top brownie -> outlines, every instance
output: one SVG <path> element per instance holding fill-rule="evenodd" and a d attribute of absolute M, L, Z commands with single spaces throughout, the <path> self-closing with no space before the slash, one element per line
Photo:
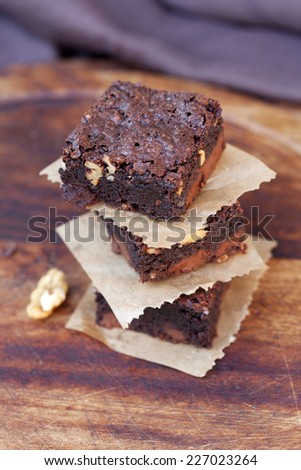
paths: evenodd
<path fill-rule="evenodd" d="M 138 84 L 117 81 L 113 83 L 82 118 L 81 122 L 68 137 L 62 157 L 66 167 L 60 170 L 64 198 L 80 207 L 87 207 L 101 200 L 114 207 L 136 211 L 154 218 L 181 217 L 215 167 L 224 147 L 221 109 L 217 101 L 192 92 L 173 92 L 154 90 Z"/>

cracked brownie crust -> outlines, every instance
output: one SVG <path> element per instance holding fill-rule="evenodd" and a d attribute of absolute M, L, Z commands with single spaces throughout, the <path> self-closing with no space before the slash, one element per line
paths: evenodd
<path fill-rule="evenodd" d="M 69 136 L 63 154 L 63 159 L 66 168 L 60 170 L 64 198 L 77 206 L 86 207 L 103 200 L 110 205 L 128 210 L 138 211 L 151 217 L 178 217 L 184 214 L 188 206 L 204 184 L 216 165 L 224 147 L 224 143 L 221 110 L 218 102 L 198 94 L 187 92 L 169 92 L 150 89 L 138 84 L 114 82 L 83 117 L 81 122 Z"/>
<path fill-rule="evenodd" d="M 133 319 L 129 326 L 129 329 L 156 337 L 169 342 L 191 344 L 200 347 L 210 347 L 213 339 L 216 334 L 216 327 L 220 312 L 220 307 L 222 296 L 227 284 L 217 282 L 207 291 L 201 288 L 194 293 L 189 295 L 183 294 L 172 303 L 166 302 L 159 308 L 147 307 L 139 318 Z M 112 311 L 103 296 L 100 293 L 96 293 L 96 323 L 107 328 L 120 327 L 118 322 Z"/>

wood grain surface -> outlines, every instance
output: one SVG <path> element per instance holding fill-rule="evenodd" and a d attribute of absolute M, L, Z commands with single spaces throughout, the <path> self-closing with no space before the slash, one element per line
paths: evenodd
<path fill-rule="evenodd" d="M 15 67 L 0 74 L 0 134 L 1 184 L 0 301 L 2 306 L 0 320 L 0 449 L 299 449 L 301 441 L 301 359 L 300 349 L 301 327 L 301 221 L 301 108 L 283 103 L 267 103 L 248 96 L 204 84 L 146 73 L 121 70 L 105 70 L 101 62 L 85 62 L 78 61 L 31 67 Z M 167 368 L 117 354 L 89 337 L 64 329 L 64 325 L 88 284 L 89 280 L 61 242 L 27 243 L 29 218 L 37 215 L 48 217 L 49 207 L 56 207 L 58 216 L 74 216 L 78 212 L 61 199 L 58 187 L 37 176 L 40 169 L 58 156 L 68 133 L 78 121 L 81 115 L 111 81 L 119 78 L 142 82 L 154 87 L 176 90 L 182 89 L 199 91 L 220 99 L 224 109 L 227 140 L 259 157 L 279 173 L 277 179 L 269 184 L 263 184 L 260 190 L 243 196 L 242 203 L 248 215 L 252 206 L 260 205 L 260 218 L 269 214 L 276 215 L 268 227 L 270 234 L 280 242 L 275 254 L 255 296 L 250 315 L 244 323 L 236 342 L 228 348 L 226 355 L 204 379 L 197 379 Z M 24 313 L 28 298 L 38 279 L 50 265 L 63 268 L 69 277 L 71 289 L 67 302 L 49 319 L 39 322 L 31 321 Z M 251 227 L 254 234 L 261 228 L 256 223 Z M 49 231 L 54 236 L 53 222 Z"/>

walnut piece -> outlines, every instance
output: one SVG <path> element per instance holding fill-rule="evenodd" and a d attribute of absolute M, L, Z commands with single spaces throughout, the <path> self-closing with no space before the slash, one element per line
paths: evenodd
<path fill-rule="evenodd" d="M 205 151 L 201 149 L 198 152 L 198 154 L 200 158 L 200 166 L 202 166 L 204 164 L 206 156 L 205 155 Z"/>
<path fill-rule="evenodd" d="M 148 247 L 146 250 L 146 253 L 150 255 L 155 254 L 155 255 L 159 255 L 161 253 L 161 249 L 159 248 Z"/>
<path fill-rule="evenodd" d="M 65 301 L 68 290 L 68 286 L 65 274 L 56 268 L 52 268 L 40 279 L 35 290 L 31 293 L 30 302 L 26 309 L 28 316 L 35 319 L 43 319 L 48 317 L 52 314 L 54 309 L 61 305 Z"/>
<path fill-rule="evenodd" d="M 88 170 L 86 173 L 86 178 L 95 186 L 97 186 L 99 182 L 99 179 L 104 176 L 107 180 L 112 181 L 114 181 L 114 174 L 116 170 L 115 166 L 112 164 L 108 156 L 104 155 L 102 159 L 104 165 L 99 165 L 93 162 L 89 161 L 85 161 L 85 166 Z"/>
<path fill-rule="evenodd" d="M 181 179 L 178 190 L 177 189 L 176 194 L 180 196 L 181 195 L 183 191 L 184 185 L 183 181 Z"/>
<path fill-rule="evenodd" d="M 186 235 L 184 239 L 179 243 L 182 245 L 184 245 L 196 242 L 198 240 L 204 238 L 207 234 L 208 233 L 206 230 L 202 229 L 198 229 L 192 234 L 190 234 Z"/>
<path fill-rule="evenodd" d="M 103 161 L 106 165 L 106 171 L 105 175 L 106 179 L 110 181 L 114 181 L 114 174 L 116 170 L 115 166 L 112 164 L 108 156 L 107 155 L 103 155 L 105 156 L 102 159 Z"/>
<path fill-rule="evenodd" d="M 112 164 L 108 156 L 106 155 L 104 155 L 103 159 L 102 157 L 103 162 L 107 165 L 107 170 L 109 174 L 114 174 L 116 170 L 115 166 Z"/>
<path fill-rule="evenodd" d="M 98 165 L 92 162 L 88 161 L 85 162 L 85 167 L 89 169 L 88 170 L 86 173 L 86 178 L 95 186 L 97 186 L 98 183 L 103 174 L 103 172 L 102 168 Z"/>
<path fill-rule="evenodd" d="M 216 259 L 217 264 L 218 263 L 222 263 L 226 261 L 229 257 L 229 255 L 225 254 Z"/>

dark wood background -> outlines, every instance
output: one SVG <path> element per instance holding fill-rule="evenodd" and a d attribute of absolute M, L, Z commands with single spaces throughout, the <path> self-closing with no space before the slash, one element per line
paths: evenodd
<path fill-rule="evenodd" d="M 300 351 L 301 329 L 301 243 L 301 107 L 282 103 L 267 103 L 251 97 L 204 84 L 146 73 L 114 69 L 109 71 L 101 62 L 64 62 L 49 66 L 16 67 L 0 74 L 0 136 L 1 182 L 0 301 L 2 306 L 0 320 L 0 449 L 233 449 L 298 449 L 301 441 L 301 356 Z M 25 243 L 29 232 L 27 225 L 29 218 L 36 215 L 47 217 L 49 207 L 57 207 L 57 215 L 72 216 L 78 212 L 61 199 L 58 187 L 37 176 L 39 170 L 58 157 L 67 134 L 78 121 L 81 115 L 108 84 L 118 78 L 141 82 L 157 88 L 195 90 L 219 98 L 224 108 L 227 140 L 259 157 L 279 173 L 277 179 L 269 184 L 263 184 L 260 190 L 243 196 L 242 201 L 248 216 L 251 206 L 260 205 L 260 218 L 269 213 L 276 216 L 268 226 L 270 234 L 280 242 L 269 270 L 262 281 L 251 308 L 251 314 L 244 323 L 236 342 L 228 348 L 226 355 L 204 379 L 197 379 L 167 368 L 117 354 L 89 337 L 64 329 L 64 324 L 89 283 L 88 279 L 62 243 Z M 30 294 L 42 274 L 51 266 L 63 268 L 69 277 L 71 288 L 67 303 L 48 320 L 36 322 L 26 317 L 25 308 Z"/>

